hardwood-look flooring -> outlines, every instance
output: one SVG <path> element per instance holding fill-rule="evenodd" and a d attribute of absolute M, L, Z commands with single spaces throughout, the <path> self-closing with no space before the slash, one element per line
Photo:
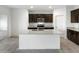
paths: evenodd
<path fill-rule="evenodd" d="M 79 46 L 75 44 L 67 39 L 61 38 L 60 44 L 61 42 L 60 46 L 61 44 L 61 49 L 57 50 L 52 50 L 54 49 L 50 50 L 52 49 L 39 50 L 41 49 L 37 50 L 18 50 L 19 42 L 19 38 L 15 37 L 11 38 L 7 38 L 2 40 L 0 40 L 0 53 L 75 53 L 79 53 Z M 46 51 L 47 51 L 48 52 L 46 52 Z"/>
<path fill-rule="evenodd" d="M 61 45 L 61 49 L 62 53 L 79 53 L 79 45 L 78 45 L 67 39 L 61 38 L 60 45 Z"/>
<path fill-rule="evenodd" d="M 0 53 L 8 53 L 15 52 L 18 47 L 19 42 L 18 44 L 19 40 L 19 39 L 15 37 L 13 38 L 7 38 L 0 40 Z"/>

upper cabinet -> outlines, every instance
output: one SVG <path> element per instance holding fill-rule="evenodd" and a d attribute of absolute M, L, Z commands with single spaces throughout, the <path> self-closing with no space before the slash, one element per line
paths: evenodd
<path fill-rule="evenodd" d="M 71 23 L 79 23 L 79 9 L 75 9 L 77 10 L 72 10 L 71 13 Z"/>
<path fill-rule="evenodd" d="M 31 23 L 35 23 L 39 21 L 47 23 L 52 23 L 53 21 L 53 14 L 29 14 L 29 22 Z"/>

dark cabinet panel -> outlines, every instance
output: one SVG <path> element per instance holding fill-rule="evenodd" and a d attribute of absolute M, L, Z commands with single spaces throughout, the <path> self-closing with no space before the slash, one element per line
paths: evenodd
<path fill-rule="evenodd" d="M 49 23 L 53 22 L 53 14 L 29 14 L 29 22 L 37 22 L 37 18 L 44 18 L 44 22 L 51 22 Z"/>
<path fill-rule="evenodd" d="M 72 10 L 71 13 L 71 22 L 74 23 L 79 23 L 79 9 L 75 9 L 77 10 Z"/>
<path fill-rule="evenodd" d="M 79 32 L 68 29 L 67 30 L 67 38 L 73 42 L 79 45 Z"/>
<path fill-rule="evenodd" d="M 45 22 L 52 22 L 53 21 L 52 18 L 53 20 L 53 15 L 51 14 L 44 15 L 45 19 L 46 17 Z"/>
<path fill-rule="evenodd" d="M 77 33 L 77 43 L 79 46 L 79 33 Z"/>
<path fill-rule="evenodd" d="M 29 14 L 29 22 L 37 22 L 36 17 L 36 13 L 35 15 L 31 14 Z"/>
<path fill-rule="evenodd" d="M 79 15 L 75 16 L 77 17 L 76 23 L 79 23 Z"/>

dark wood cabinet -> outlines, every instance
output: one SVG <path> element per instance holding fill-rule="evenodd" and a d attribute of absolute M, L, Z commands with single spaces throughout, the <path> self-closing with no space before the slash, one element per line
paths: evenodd
<path fill-rule="evenodd" d="M 37 17 L 35 13 L 35 15 L 31 14 L 29 14 L 29 22 L 37 22 L 36 17 Z"/>
<path fill-rule="evenodd" d="M 53 14 L 29 14 L 29 21 L 30 23 L 34 23 L 37 22 L 37 18 L 44 18 L 44 22 L 52 23 L 53 21 Z"/>
<path fill-rule="evenodd" d="M 73 42 L 79 45 L 79 32 L 73 30 L 67 29 L 67 38 Z"/>
<path fill-rule="evenodd" d="M 79 23 L 79 9 L 75 9 L 77 10 L 72 10 L 71 13 L 71 23 Z"/>

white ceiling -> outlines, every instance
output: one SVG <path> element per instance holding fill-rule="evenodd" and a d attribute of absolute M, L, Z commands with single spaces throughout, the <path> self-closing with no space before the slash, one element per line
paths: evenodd
<path fill-rule="evenodd" d="M 50 5 L 6 5 L 7 7 L 12 8 L 25 8 L 31 10 L 53 10 L 55 8 L 62 8 L 66 6 L 64 5 L 51 5 L 52 8 L 49 8 Z M 30 8 L 32 6 L 35 8 Z"/>
<path fill-rule="evenodd" d="M 53 13 L 53 11 L 55 8 L 59 9 L 57 8 L 62 8 L 67 7 L 65 5 L 5 5 L 6 7 L 11 8 L 22 8 L 20 9 L 24 8 L 29 10 L 29 13 L 39 13 L 37 12 L 44 13 L 44 12 L 47 13 L 45 12 L 49 13 Z M 53 7 L 51 8 L 49 8 L 49 6 Z M 33 8 L 30 7 L 33 6 Z"/>
<path fill-rule="evenodd" d="M 69 8 L 74 6 L 75 5 L 2 5 L 9 8 L 15 8 L 28 9 L 30 13 L 31 12 L 35 12 L 37 11 L 42 12 L 40 11 L 44 12 L 48 12 L 52 13 L 54 9 L 58 9 L 66 7 L 70 7 Z M 49 8 L 49 6 L 53 7 L 51 8 Z M 33 8 L 30 7 L 33 6 Z"/>

